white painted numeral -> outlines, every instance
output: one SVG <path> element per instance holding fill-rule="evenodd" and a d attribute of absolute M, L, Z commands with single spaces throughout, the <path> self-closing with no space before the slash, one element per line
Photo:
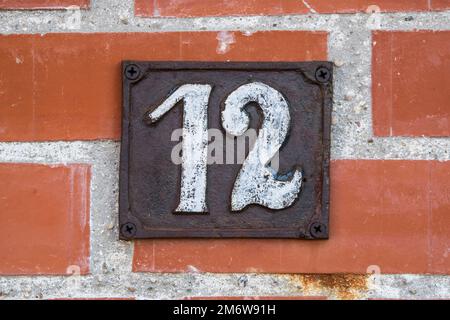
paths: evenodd
<path fill-rule="evenodd" d="M 207 155 L 208 143 L 207 120 L 207 111 L 209 98 L 212 87 L 210 85 L 190 84 L 186 84 L 181 86 L 167 98 L 164 102 L 148 115 L 150 121 L 153 123 L 157 121 L 180 101 L 184 100 L 183 123 L 182 146 L 182 167 L 181 180 L 180 201 L 178 207 L 174 210 L 177 212 L 200 213 L 207 212 L 206 195 L 207 173 Z"/>
<path fill-rule="evenodd" d="M 225 107 L 222 113 L 222 124 L 227 133 L 236 136 L 241 136 L 248 130 L 250 119 L 244 107 L 251 102 L 256 102 L 263 111 L 264 119 L 256 141 L 242 167 L 234 184 L 231 200 L 231 207 L 233 211 L 239 211 L 251 204 L 258 204 L 273 209 L 282 209 L 290 206 L 298 196 L 302 183 L 302 173 L 298 169 L 288 174 L 292 178 L 288 181 L 282 181 L 277 179 L 275 170 L 270 167 L 269 163 L 280 149 L 288 133 L 290 122 L 289 106 L 282 94 L 270 86 L 259 82 L 255 82 L 241 86 L 230 94 L 225 102 Z M 175 212 L 200 213 L 207 212 L 206 196 L 208 145 L 207 111 L 209 98 L 212 89 L 211 85 L 187 84 L 181 86 L 153 111 L 147 115 L 151 123 L 157 122 L 162 116 L 173 108 L 180 101 L 184 101 L 182 140 L 182 166 L 180 200 Z"/>
<path fill-rule="evenodd" d="M 262 110 L 264 117 L 262 125 L 259 131 L 258 138 L 243 165 L 234 184 L 231 200 L 231 207 L 233 211 L 239 211 L 251 204 L 258 204 L 273 209 L 282 209 L 290 206 L 298 196 L 302 182 L 302 172 L 295 169 L 289 181 L 278 181 L 273 170 L 268 164 L 277 152 L 286 138 L 290 123 L 290 116 L 288 103 L 280 92 L 265 84 L 258 82 L 243 85 L 231 93 L 225 101 L 225 107 L 222 113 L 222 125 L 229 134 L 239 136 L 245 133 L 249 126 L 249 115 L 244 109 L 247 104 L 253 102 L 257 103 Z"/>

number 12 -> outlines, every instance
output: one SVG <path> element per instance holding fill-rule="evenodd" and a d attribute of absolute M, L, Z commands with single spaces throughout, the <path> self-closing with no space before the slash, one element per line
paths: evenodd
<path fill-rule="evenodd" d="M 239 211 L 252 204 L 256 204 L 273 209 L 283 209 L 289 207 L 298 197 L 302 184 L 302 172 L 298 170 L 291 173 L 292 177 L 289 181 L 283 181 L 277 180 L 274 170 L 268 164 L 279 150 L 287 135 L 290 123 L 290 116 L 288 103 L 282 94 L 273 88 L 261 82 L 253 82 L 241 86 L 232 92 L 225 101 L 225 107 L 221 114 L 221 123 L 227 133 L 236 136 L 243 135 L 249 127 L 250 120 L 249 115 L 244 108 L 251 102 L 257 103 L 263 113 L 264 119 L 256 141 L 243 164 L 234 184 L 231 197 L 231 211 Z M 146 114 L 147 119 L 152 123 L 156 122 L 180 101 L 184 101 L 183 118 L 182 151 L 182 167 L 180 200 L 175 212 L 198 213 L 204 213 L 208 211 L 206 197 L 208 136 L 207 109 L 212 86 L 207 84 L 186 84 L 181 86 L 175 91 L 160 105 L 154 110 Z"/>

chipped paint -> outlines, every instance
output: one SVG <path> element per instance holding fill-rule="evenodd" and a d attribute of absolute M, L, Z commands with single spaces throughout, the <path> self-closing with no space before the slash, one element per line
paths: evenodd
<path fill-rule="evenodd" d="M 218 45 L 216 51 L 219 54 L 223 54 L 227 53 L 230 49 L 230 45 L 234 43 L 235 43 L 235 39 L 234 34 L 233 32 L 225 31 L 219 31 L 216 38 L 218 41 Z"/>

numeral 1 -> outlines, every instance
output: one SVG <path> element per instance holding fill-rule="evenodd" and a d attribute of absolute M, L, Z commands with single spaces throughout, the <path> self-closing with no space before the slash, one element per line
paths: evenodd
<path fill-rule="evenodd" d="M 181 181 L 180 200 L 175 212 L 199 213 L 207 212 L 206 195 L 207 171 L 208 126 L 207 121 L 207 110 L 210 93 L 212 88 L 210 85 L 190 84 L 186 84 L 181 86 L 174 92 L 160 105 L 153 111 L 147 115 L 148 119 L 152 123 L 156 122 L 179 102 L 184 101 L 183 116 L 182 153 L 182 166 Z"/>

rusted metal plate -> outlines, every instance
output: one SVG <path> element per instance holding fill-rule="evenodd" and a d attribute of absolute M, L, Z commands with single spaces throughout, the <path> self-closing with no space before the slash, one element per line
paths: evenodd
<path fill-rule="evenodd" d="M 124 61 L 123 66 L 123 112 L 120 181 L 120 239 L 185 237 L 192 238 L 222 237 L 328 239 L 329 190 L 330 124 L 332 101 L 332 64 L 328 62 L 227 63 L 207 62 L 152 62 Z"/>

